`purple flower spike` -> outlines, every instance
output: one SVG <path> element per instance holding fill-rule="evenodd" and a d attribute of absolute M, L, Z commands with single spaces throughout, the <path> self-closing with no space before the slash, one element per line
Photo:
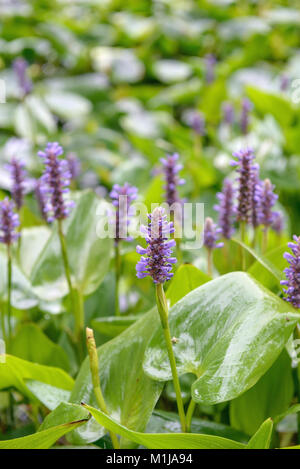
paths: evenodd
<path fill-rule="evenodd" d="M 217 61 L 215 56 L 212 54 L 207 54 L 205 57 L 205 68 L 206 66 L 205 75 L 205 80 L 207 84 L 211 84 L 215 79 L 215 66 Z"/>
<path fill-rule="evenodd" d="M 12 188 L 12 196 L 14 201 L 16 205 L 17 210 L 20 210 L 23 205 L 25 192 L 25 181 L 27 173 L 26 172 L 24 163 L 15 158 L 12 158 L 11 163 L 6 166 L 10 172 L 13 183 Z"/>
<path fill-rule="evenodd" d="M 224 246 L 224 243 L 222 242 L 217 243 L 219 236 L 222 231 L 221 228 L 217 228 L 217 226 L 213 221 L 211 218 L 207 217 L 205 220 L 204 229 L 204 245 L 206 248 L 211 250 L 216 248 L 220 248 Z"/>
<path fill-rule="evenodd" d="M 41 178 L 41 190 L 45 197 L 45 212 L 47 215 L 47 222 L 52 222 L 56 219 L 61 220 L 67 217 L 70 212 L 70 208 L 74 207 L 74 201 L 66 200 L 66 196 L 69 192 L 69 189 L 71 174 L 70 174 L 68 162 L 59 158 L 63 153 L 62 147 L 56 142 L 52 143 L 48 143 L 44 152 L 41 151 L 37 153 L 44 160 L 45 170 Z"/>
<path fill-rule="evenodd" d="M 289 265 L 284 271 L 287 280 L 282 280 L 280 283 L 285 286 L 284 293 L 287 295 L 284 299 L 292 304 L 296 308 L 300 308 L 300 237 L 293 236 L 294 242 L 288 243 L 288 247 L 292 250 L 292 254 L 286 252 L 283 257 L 288 261 Z"/>
<path fill-rule="evenodd" d="M 41 179 L 37 179 L 35 185 L 35 194 L 38 204 L 40 211 L 42 216 L 45 221 L 48 221 L 47 214 L 47 197 L 45 193 L 45 187 Z"/>
<path fill-rule="evenodd" d="M 284 229 L 284 217 L 282 213 L 280 212 L 275 212 L 274 216 L 274 220 L 271 226 L 272 229 L 279 235 L 281 234 Z"/>
<path fill-rule="evenodd" d="M 127 228 L 130 222 L 129 218 L 131 214 L 130 207 L 131 203 L 136 199 L 137 195 L 137 188 L 126 183 L 122 186 L 115 184 L 110 194 L 113 204 L 116 208 L 115 216 L 114 221 L 116 230 L 115 231 L 115 242 L 118 243 L 121 239 L 130 240 L 127 236 Z"/>
<path fill-rule="evenodd" d="M 238 181 L 239 185 L 238 194 L 237 221 L 247 222 L 251 219 L 252 197 L 252 174 L 253 166 L 254 154 L 252 149 L 246 149 L 232 154 L 236 157 L 239 161 L 232 161 L 231 165 L 236 167 L 239 174 Z"/>
<path fill-rule="evenodd" d="M 225 124 L 229 125 L 229 126 L 233 124 L 235 119 L 234 110 L 233 105 L 229 102 L 224 102 L 223 105 L 223 117 Z"/>
<path fill-rule="evenodd" d="M 251 172 L 251 192 L 252 190 L 251 199 L 251 223 L 254 228 L 256 228 L 260 225 L 261 211 L 261 185 L 262 183 L 259 178 L 259 164 L 253 164 Z"/>
<path fill-rule="evenodd" d="M 164 173 L 165 177 L 165 181 L 166 183 L 164 187 L 165 191 L 165 195 L 166 201 L 171 208 L 172 204 L 181 203 L 181 200 L 178 193 L 178 187 L 184 184 L 186 181 L 178 176 L 179 171 L 184 167 L 180 164 L 178 164 L 179 155 L 175 153 L 175 154 L 171 155 L 167 155 L 167 157 L 160 160 L 163 166 Z"/>
<path fill-rule="evenodd" d="M 205 119 L 203 114 L 199 112 L 195 111 L 192 111 L 188 114 L 187 119 L 187 124 L 193 129 L 195 133 L 201 136 L 205 136 Z"/>
<path fill-rule="evenodd" d="M 258 186 L 258 197 L 260 197 L 260 212 L 259 219 L 260 223 L 266 227 L 270 227 L 273 223 L 276 217 L 276 212 L 273 212 L 272 209 L 278 198 L 278 195 L 273 192 L 275 187 L 276 186 L 272 185 L 269 179 L 265 179 L 262 185 Z"/>
<path fill-rule="evenodd" d="M 246 98 L 245 97 L 242 101 L 241 121 L 240 122 L 242 134 L 246 135 L 248 133 L 249 123 L 249 114 L 253 107 L 251 101 L 250 101 Z"/>
<path fill-rule="evenodd" d="M 67 154 L 66 158 L 69 166 L 69 170 L 71 175 L 71 179 L 74 180 L 75 180 L 79 177 L 81 170 L 81 162 L 75 153 L 71 152 Z"/>
<path fill-rule="evenodd" d="M 172 257 L 172 248 L 177 245 L 174 239 L 169 239 L 170 234 L 174 232 L 174 227 L 172 222 L 168 223 L 167 217 L 163 208 L 157 207 L 152 214 L 148 215 L 150 221 L 147 227 L 143 226 L 141 230 L 145 237 L 148 247 L 144 248 L 137 246 L 136 251 L 143 256 L 142 257 L 136 266 L 137 276 L 139 278 L 144 278 L 150 276 L 155 284 L 161 284 L 170 279 L 174 275 L 171 271 L 173 266 L 177 261 L 176 257 Z"/>
<path fill-rule="evenodd" d="M 15 229 L 19 227 L 20 223 L 18 214 L 14 211 L 15 205 L 13 201 L 6 197 L 3 201 L 0 202 L 0 242 L 5 244 L 10 245 L 18 239 L 20 235 Z"/>
<path fill-rule="evenodd" d="M 13 68 L 17 77 L 23 96 L 27 95 L 31 92 L 33 87 L 32 83 L 27 74 L 27 70 L 28 64 L 26 60 L 20 57 L 13 62 Z"/>
<path fill-rule="evenodd" d="M 282 74 L 280 78 L 280 90 L 283 91 L 287 91 L 289 87 L 290 81 L 289 77 L 285 74 Z"/>
<path fill-rule="evenodd" d="M 222 236 L 226 239 L 230 239 L 234 231 L 233 224 L 236 213 L 236 209 L 234 203 L 235 191 L 232 183 L 229 179 L 225 179 L 223 185 L 222 192 L 216 194 L 219 201 L 219 205 L 215 205 L 214 209 L 219 212 L 219 225 L 221 230 Z"/>

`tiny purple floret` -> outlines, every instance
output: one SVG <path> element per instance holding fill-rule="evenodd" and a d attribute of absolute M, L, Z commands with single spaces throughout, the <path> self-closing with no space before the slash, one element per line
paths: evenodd
<path fill-rule="evenodd" d="M 172 222 L 168 222 L 163 208 L 158 207 L 152 212 L 154 213 L 148 215 L 149 221 L 148 226 L 143 226 L 141 230 L 147 242 L 147 247 L 144 248 L 138 245 L 136 251 L 143 256 L 142 257 L 136 266 L 137 276 L 139 278 L 144 278 L 150 276 L 155 284 L 162 284 L 172 278 L 173 274 L 171 271 L 174 265 L 177 261 L 176 257 L 172 257 L 172 250 L 176 245 L 175 239 L 169 239 L 170 235 L 174 232 L 174 227 Z"/>

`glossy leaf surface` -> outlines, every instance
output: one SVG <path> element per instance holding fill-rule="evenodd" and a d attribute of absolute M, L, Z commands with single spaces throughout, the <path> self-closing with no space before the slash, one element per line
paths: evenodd
<path fill-rule="evenodd" d="M 254 385 L 263 374 L 269 369 L 280 353 L 299 319 L 299 315 L 288 304 L 266 289 L 246 273 L 231 273 L 203 285 L 186 296 L 171 309 L 169 318 L 171 333 L 179 341 L 173 346 L 179 374 L 194 373 L 198 378 L 192 386 L 192 395 L 194 400 L 207 404 L 214 404 L 235 398 Z M 165 347 L 162 330 L 159 326 L 146 351 L 144 365 L 145 372 L 154 379 L 165 381 L 172 379 L 167 354 Z"/>

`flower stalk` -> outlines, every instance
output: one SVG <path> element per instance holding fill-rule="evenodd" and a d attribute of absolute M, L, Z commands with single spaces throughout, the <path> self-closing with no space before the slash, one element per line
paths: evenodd
<path fill-rule="evenodd" d="M 89 359 L 90 367 L 91 374 L 93 387 L 97 403 L 101 411 L 108 415 L 109 415 L 108 411 L 101 388 L 100 384 L 98 355 L 94 335 L 93 330 L 89 328 L 86 328 L 86 340 Z M 119 449 L 120 447 L 119 441 L 115 433 L 109 431 L 110 438 L 111 438 L 114 449 Z"/>
<path fill-rule="evenodd" d="M 181 391 L 176 365 L 171 336 L 168 318 L 168 307 L 166 298 L 163 286 L 164 285 L 160 283 L 156 285 L 156 296 L 157 306 L 165 339 L 173 379 L 173 383 L 175 391 L 178 410 L 181 426 L 182 431 L 186 433 L 186 421 Z"/>
<path fill-rule="evenodd" d="M 78 348 L 78 353 L 80 361 L 83 359 L 83 340 L 84 318 L 84 309 L 82 296 L 80 292 L 76 291 L 72 283 L 70 267 L 67 253 L 66 242 L 62 227 L 62 220 L 58 220 L 58 231 L 65 274 L 68 286 L 69 292 L 70 297 L 71 309 L 74 315 L 75 327 L 74 337 Z"/>

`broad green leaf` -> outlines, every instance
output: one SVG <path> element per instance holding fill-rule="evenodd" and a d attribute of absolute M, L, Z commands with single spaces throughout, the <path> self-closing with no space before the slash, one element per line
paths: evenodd
<path fill-rule="evenodd" d="M 278 94 L 272 93 L 256 88 L 252 86 L 247 86 L 246 89 L 248 95 L 250 99 L 253 103 L 257 111 L 263 114 L 272 114 L 280 124 L 284 127 L 288 126 L 296 115 L 292 108 L 290 101 L 284 97 Z"/>
<path fill-rule="evenodd" d="M 46 103 L 49 107 L 53 113 L 64 119 L 82 118 L 88 114 L 91 109 L 91 105 L 90 101 L 83 97 L 77 94 L 57 90 L 53 91 L 49 91 L 44 97 Z"/>
<path fill-rule="evenodd" d="M 56 441 L 69 432 L 79 427 L 87 421 L 85 419 L 80 421 L 76 421 L 53 427 L 49 428 L 46 430 L 27 436 L 20 438 L 4 441 L 0 441 L 0 449 L 49 449 Z"/>
<path fill-rule="evenodd" d="M 140 431 L 144 430 L 162 390 L 162 384 L 154 381 L 145 375 L 142 365 L 145 349 L 155 327 L 159 323 L 157 311 L 151 311 L 117 337 L 101 346 L 98 350 L 101 385 L 109 413 L 116 419 L 131 429 Z M 91 378 L 88 359 L 81 368 L 71 395 L 71 402 L 78 403 L 84 402 L 95 406 L 96 402 L 91 382 Z M 88 424 L 78 430 L 76 444 L 92 442 L 104 435 L 104 430 L 92 419 Z"/>
<path fill-rule="evenodd" d="M 38 299 L 33 290 L 32 286 L 30 282 L 25 276 L 18 266 L 13 262 L 12 267 L 12 297 L 11 301 L 13 306 L 18 309 L 22 310 L 32 308 L 38 304 Z M 7 258 L 5 253 L 1 249 L 0 254 L 0 297 L 3 301 L 7 301 Z"/>
<path fill-rule="evenodd" d="M 248 272 L 252 275 L 265 286 L 270 289 L 278 289 L 278 283 L 277 274 L 275 279 L 274 274 L 270 273 L 270 270 L 264 266 L 261 262 L 257 261 L 249 268 Z M 277 271 L 283 272 L 284 268 L 287 266 L 287 262 L 283 255 L 287 250 L 287 244 L 277 247 L 273 249 L 265 254 L 264 259 L 277 269 Z"/>
<path fill-rule="evenodd" d="M 109 430 L 116 433 L 129 440 L 133 441 L 150 449 L 243 449 L 246 447 L 242 444 L 225 438 L 209 435 L 186 433 L 152 433 L 147 434 L 133 431 L 118 423 L 110 417 L 97 409 L 84 404 L 85 409 L 87 409 L 100 424 L 105 426 Z"/>
<path fill-rule="evenodd" d="M 22 359 L 41 364 L 42 365 L 46 365 L 58 367 L 63 369 L 69 372 L 69 360 L 67 355 L 63 348 L 53 342 L 34 324 L 24 324 L 19 330 L 17 334 L 13 339 L 11 346 L 11 354 Z"/>
<path fill-rule="evenodd" d="M 20 391 L 24 395 L 31 399 L 34 397 L 26 385 L 26 380 L 35 380 L 66 390 L 71 390 L 74 384 L 73 379 L 64 371 L 59 368 L 51 367 L 29 362 L 13 356 L 5 355 L 5 359 L 4 363 L 0 362 L 0 389 L 5 389 L 13 387 Z"/>
<path fill-rule="evenodd" d="M 114 337 L 120 334 L 139 319 L 139 315 L 130 315 L 126 316 L 116 316 L 102 317 L 92 320 L 92 327 L 97 331 L 105 335 L 110 337 Z"/>
<path fill-rule="evenodd" d="M 237 441 L 242 443 L 246 443 L 250 437 L 227 425 L 213 421 L 196 418 L 194 417 L 191 423 L 191 432 L 217 436 Z M 152 415 L 146 429 L 146 433 L 181 433 L 181 427 L 179 418 L 177 414 L 170 412 L 155 410 Z"/>
<path fill-rule="evenodd" d="M 26 98 L 26 105 L 28 108 L 31 115 L 35 120 L 37 126 L 41 128 L 45 132 L 50 134 L 56 132 L 56 125 L 55 120 L 44 101 L 38 96 L 31 95 Z"/>
<path fill-rule="evenodd" d="M 51 234 L 51 230 L 45 226 L 40 226 L 36 227 L 33 227 L 22 229 L 22 233 L 20 255 L 20 261 L 22 270 L 29 279 L 32 269 L 35 263 L 39 257 L 45 246 Z"/>
<path fill-rule="evenodd" d="M 70 398 L 71 392 L 67 390 L 58 388 L 49 384 L 47 384 L 34 380 L 26 380 L 26 386 L 37 399 L 46 407 L 50 410 L 54 410 L 60 403 L 64 402 L 68 402 Z"/>
<path fill-rule="evenodd" d="M 261 255 L 263 254 L 258 254 L 255 250 L 251 248 L 244 243 L 237 239 L 233 238 L 232 241 L 240 246 L 254 258 L 263 268 L 267 270 L 269 274 L 273 276 L 277 281 L 280 285 L 280 281 L 284 278 L 284 274 L 283 273 L 277 266 L 272 264 L 268 257 Z"/>
<path fill-rule="evenodd" d="M 65 222 L 63 227 L 66 240 L 69 262 L 77 287 L 86 295 L 91 294 L 99 286 L 108 270 L 113 241 L 109 238 L 100 239 L 97 234 L 98 223 L 100 223 L 106 215 L 105 209 L 102 203 L 92 191 L 86 191 L 74 195 L 75 205 L 70 216 Z M 60 244 L 56 228 L 39 257 L 33 268 L 31 276 L 32 283 L 37 294 L 42 298 L 49 301 L 60 298 L 68 293 L 68 288 L 66 283 L 61 255 Z"/>
<path fill-rule="evenodd" d="M 282 414 L 278 415 L 273 419 L 275 424 L 277 424 L 287 416 L 292 414 L 296 414 L 296 413 L 300 412 L 300 404 L 295 404 L 284 412 Z"/>
<path fill-rule="evenodd" d="M 250 435 L 254 434 L 262 423 L 269 417 L 273 418 L 281 414 L 288 409 L 293 397 L 294 390 L 291 361 L 287 354 L 284 350 L 273 365 L 261 379 L 254 386 L 241 396 L 234 400 L 230 404 L 230 422 L 233 427 Z M 276 388 L 276 393 L 273 392 Z"/>
<path fill-rule="evenodd" d="M 68 402 L 63 402 L 58 405 L 59 406 L 49 414 L 47 416 L 39 428 L 39 432 L 46 430 L 50 428 L 65 424 L 68 422 L 84 420 L 88 421 L 89 415 L 86 409 L 79 405 L 67 403 Z"/>
<path fill-rule="evenodd" d="M 270 447 L 272 435 L 273 427 L 273 423 L 272 419 L 269 419 L 264 422 L 250 440 L 247 445 L 247 449 L 269 449 Z"/>
<path fill-rule="evenodd" d="M 209 277 L 194 266 L 190 264 L 181 265 L 175 273 L 174 277 L 171 282 L 166 295 L 170 302 L 171 306 L 172 306 L 187 294 L 196 288 L 210 280 L 210 277 Z"/>
<path fill-rule="evenodd" d="M 245 273 L 237 272 L 225 275 L 198 288 L 181 299 L 170 311 L 169 317 L 171 334 L 179 340 L 173 347 L 179 375 L 186 373 L 193 373 L 198 377 L 192 387 L 193 400 L 206 404 L 214 404 L 227 401 L 237 397 L 250 388 L 264 375 L 278 357 L 299 319 L 299 314 L 288 304 L 269 291 L 249 275 Z M 162 328 L 158 327 L 146 350 L 144 365 L 145 372 L 154 379 L 164 381 L 172 379 L 167 352 L 164 342 Z"/>

